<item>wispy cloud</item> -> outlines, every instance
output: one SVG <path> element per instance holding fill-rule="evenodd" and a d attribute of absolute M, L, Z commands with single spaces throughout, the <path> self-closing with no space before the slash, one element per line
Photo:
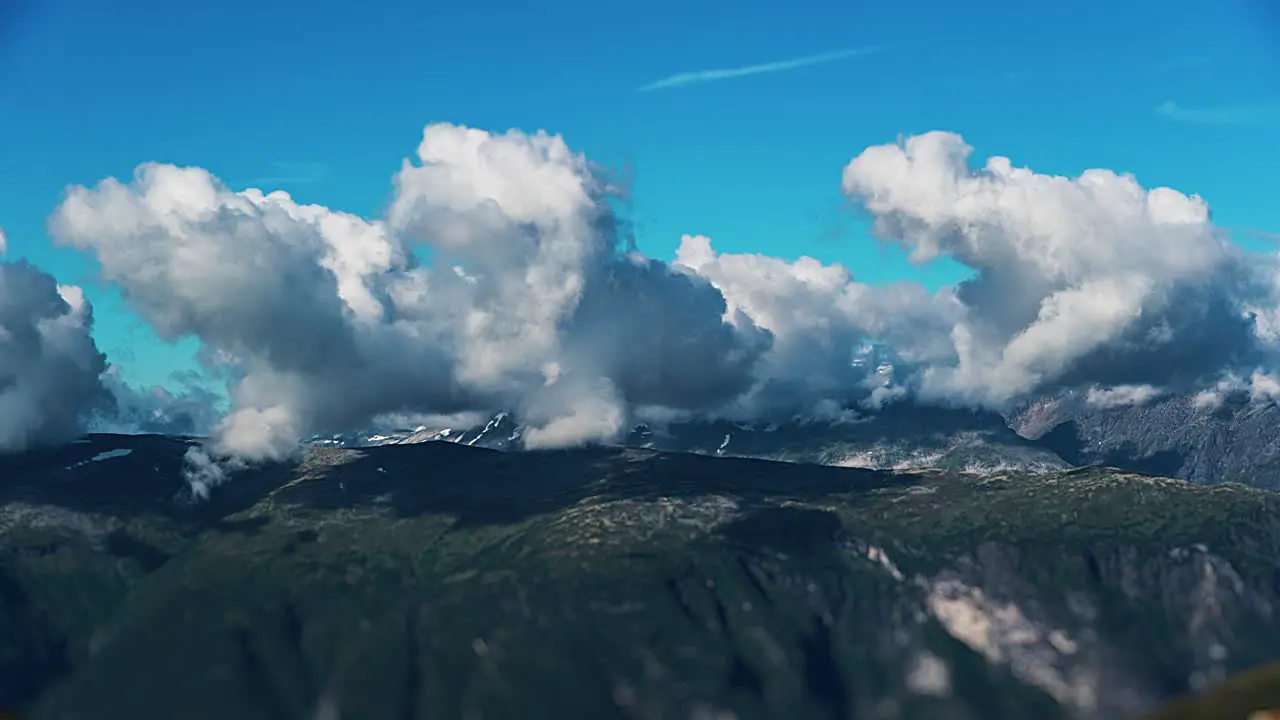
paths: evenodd
<path fill-rule="evenodd" d="M 1280 232 L 1273 232 L 1261 230 L 1253 228 L 1241 228 L 1239 232 L 1256 239 L 1280 243 Z"/>
<path fill-rule="evenodd" d="M 1280 123 L 1280 103 L 1275 103 L 1199 108 L 1184 107 L 1172 101 L 1167 101 L 1155 107 L 1156 114 L 1171 120 L 1193 124 L 1227 126 L 1253 126 Z"/>
<path fill-rule="evenodd" d="M 248 179 L 240 184 L 258 187 L 292 184 L 307 184 L 317 182 L 326 178 L 330 172 L 327 164 L 320 162 L 272 161 L 270 165 L 273 173 Z"/>
<path fill-rule="evenodd" d="M 880 50 L 879 45 L 869 47 L 853 48 L 773 62 L 729 68 L 711 69 L 678 73 L 636 88 L 636 92 L 648 92 L 661 89 L 713 82 L 726 79 L 761 74 L 780 72 L 857 57 L 869 55 Z"/>

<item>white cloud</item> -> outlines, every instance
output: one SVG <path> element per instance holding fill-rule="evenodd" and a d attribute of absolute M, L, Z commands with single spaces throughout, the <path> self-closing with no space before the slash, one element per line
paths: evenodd
<path fill-rule="evenodd" d="M 1039 174 L 999 157 L 970 169 L 970 149 L 957 134 L 931 133 L 864 150 L 844 168 L 843 190 L 874 219 L 876 232 L 922 259 L 948 254 L 975 271 L 971 281 L 933 293 L 910 283 L 868 287 L 840 264 L 715 252 L 709 238 L 686 235 L 672 264 L 634 254 L 610 201 L 617 192 L 590 161 L 547 133 L 500 133 L 439 123 L 425 128 L 416 156 L 396 173 L 387 218 L 375 220 L 296 202 L 287 193 L 233 192 L 205 170 L 144 163 L 130 181 L 71 188 L 50 222 L 57 240 L 95 254 L 105 275 L 164 338 L 198 337 L 207 362 L 229 378 L 230 410 L 216 422 L 206 456 L 280 457 L 309 434 L 350 430 L 391 418 L 512 411 L 535 447 L 613 440 L 634 419 L 710 414 L 743 418 L 837 413 L 909 397 L 926 402 L 1001 408 L 1032 393 L 1068 386 L 1093 388 L 1096 403 L 1136 402 L 1172 388 L 1199 389 L 1226 376 L 1250 377 L 1262 357 L 1274 357 L 1275 340 L 1243 314 L 1279 306 L 1280 278 L 1273 260 L 1241 254 L 1211 223 L 1205 201 L 1166 188 L 1144 189 L 1134 178 L 1099 169 L 1071 178 Z M 860 345 L 895 364 L 891 382 L 853 359 Z M 180 394 L 162 399 L 174 418 L 198 418 Z M 197 457 L 191 470 L 206 489 L 221 476 Z M 117 390 L 136 417 L 155 404 Z M 415 260 L 418 245 L 429 248 L 430 264 Z"/>
<path fill-rule="evenodd" d="M 1249 384 L 1250 399 L 1256 402 L 1261 401 L 1275 401 L 1280 399 L 1280 378 L 1276 374 L 1255 370 L 1251 376 Z"/>
<path fill-rule="evenodd" d="M 1088 405 L 1101 409 L 1106 409 L 1130 406 L 1143 404 L 1158 397 L 1163 394 L 1160 389 L 1149 385 L 1123 385 L 1114 387 L 1106 388 L 1093 387 L 1088 390 L 1085 400 Z"/>
<path fill-rule="evenodd" d="M 23 261 L 0 264 L 0 451 L 18 451 L 37 444 L 61 442 L 78 434 L 84 418 L 110 401 L 99 377 L 106 365 L 91 336 L 92 310 L 79 287 L 57 284 L 52 277 Z"/>
<path fill-rule="evenodd" d="M 67 441 L 87 431 L 96 432 L 191 434 L 217 420 L 216 396 L 204 388 L 188 387 L 175 394 L 157 387 L 144 391 L 123 383 L 117 367 L 108 365 L 92 337 L 93 309 L 80 287 L 59 284 L 52 276 L 22 260 L 0 264 L 0 452 L 18 452 L 33 446 Z M 0 228 L 0 252 L 4 251 L 5 235 Z"/>
<path fill-rule="evenodd" d="M 215 451 L 253 458 L 281 456 L 309 433 L 345 430 L 386 414 L 514 409 L 528 425 L 528 440 L 557 444 L 613 438 L 633 406 L 656 404 L 698 410 L 727 401 L 750 385 L 753 363 L 769 346 L 769 336 L 748 322 L 726 325 L 724 301 L 710 284 L 695 274 L 622 252 L 616 221 L 607 202 L 612 189 L 558 137 L 514 132 L 500 135 L 449 125 L 426 127 L 417 160 L 400 170 L 386 224 L 295 202 L 285 193 L 232 192 L 202 169 L 143 164 L 129 185 L 108 179 L 94 188 L 72 188 L 50 222 L 55 238 L 96 254 L 106 278 L 120 285 L 128 302 L 167 338 L 194 335 L 233 369 L 230 412 L 215 429 Z M 430 245 L 434 265 L 418 266 L 409 249 L 416 242 Z M 553 383 L 543 370 L 558 367 Z"/>
<path fill-rule="evenodd" d="M 1251 228 L 1244 228 L 1240 231 L 1250 237 L 1261 240 L 1272 242 L 1280 242 L 1280 233 L 1267 231 Z"/>
<path fill-rule="evenodd" d="M 726 319 L 735 324 L 756 324 L 773 335 L 772 351 L 764 355 L 756 372 L 756 384 L 727 411 L 742 415 L 810 413 L 834 398 L 846 405 L 864 397 L 869 389 L 867 369 L 852 366 L 853 348 L 872 339 L 896 339 L 895 348 L 909 360 L 933 359 L 946 349 L 929 342 L 934 335 L 915 333 L 917 329 L 941 330 L 951 306 L 949 294 L 931 295 L 917 286 L 874 288 L 854 281 L 850 270 L 838 264 L 827 265 L 807 256 L 792 262 L 757 254 L 717 254 L 706 236 L 684 236 L 675 261 L 709 279 L 724 295 L 728 311 Z M 898 328 L 910 328 L 910 332 L 897 337 Z"/>
<path fill-rule="evenodd" d="M 1270 103 L 1196 108 L 1186 107 L 1172 101 L 1166 101 L 1155 107 L 1155 113 L 1169 120 L 1192 124 L 1219 126 L 1240 126 L 1270 125 L 1280 122 L 1280 103 Z"/>
<path fill-rule="evenodd" d="M 726 68 L 710 69 L 677 73 L 637 88 L 637 92 L 649 92 L 661 89 L 713 82 L 726 79 L 754 75 L 787 71 L 871 54 L 880 51 L 879 46 L 847 49 L 766 63 Z"/>
<path fill-rule="evenodd" d="M 1244 373 L 1231 369 L 1226 370 L 1215 382 L 1193 395 L 1192 400 L 1195 407 L 1205 410 L 1215 410 L 1221 407 L 1228 398 L 1233 395 L 1242 403 L 1245 399 L 1254 404 L 1263 404 L 1280 402 L 1280 375 L 1256 367 L 1251 371 Z M 1274 366 L 1274 360 L 1269 364 Z"/>
<path fill-rule="evenodd" d="M 1058 384 L 1161 384 L 1197 378 L 1250 355 L 1258 340 L 1244 314 L 1242 293 L 1253 293 L 1242 256 L 1211 223 L 1205 201 L 1167 188 L 1144 189 L 1133 177 L 1092 169 L 1075 178 L 1041 175 L 996 156 L 976 171 L 967 164 L 971 149 L 957 134 L 933 132 L 865 150 L 844 169 L 843 190 L 874 218 L 877 234 L 910 250 L 917 261 L 948 254 L 977 273 L 955 291 L 963 313 L 950 331 L 956 362 L 927 366 L 920 381 L 924 397 L 1001 407 L 1020 396 Z"/>

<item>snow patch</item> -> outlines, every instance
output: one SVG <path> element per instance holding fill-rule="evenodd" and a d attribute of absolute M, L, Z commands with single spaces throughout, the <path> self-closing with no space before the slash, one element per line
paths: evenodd
<path fill-rule="evenodd" d="M 69 470 L 86 465 L 93 462 L 98 462 L 106 460 L 128 456 L 132 453 L 132 449 L 116 449 L 99 453 L 87 460 L 76 463 L 65 468 Z"/>

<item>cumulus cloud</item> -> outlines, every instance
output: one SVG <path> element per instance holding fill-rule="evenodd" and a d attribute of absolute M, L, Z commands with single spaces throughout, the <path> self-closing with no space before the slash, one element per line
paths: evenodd
<path fill-rule="evenodd" d="M 731 399 L 751 384 L 753 364 L 770 345 L 770 336 L 744 317 L 725 319 L 725 302 L 704 277 L 631 254 L 609 202 L 615 190 L 587 160 L 554 135 L 496 134 L 450 125 L 427 127 L 415 161 L 408 161 L 394 179 L 395 191 L 386 221 L 372 221 L 295 201 L 285 193 L 233 192 L 203 169 L 143 164 L 129 183 L 107 179 L 94 188 L 72 188 L 50 222 L 59 241 L 95 253 L 105 278 L 120 285 L 128 302 L 166 338 L 194 336 L 231 371 L 230 411 L 214 428 L 213 451 L 248 458 L 281 457 L 308 434 L 345 430 L 384 415 L 513 409 L 526 424 L 529 443 L 552 445 L 613 438 L 624 426 L 633 405 L 655 404 L 699 410 Z M 424 266 L 413 253 L 417 244 L 427 247 L 433 262 Z"/>
<path fill-rule="evenodd" d="M 167 340 L 192 335 L 201 339 L 211 355 L 234 370 L 231 411 L 214 430 L 233 451 L 264 457 L 282 452 L 282 442 L 302 431 L 300 416 L 312 417 L 317 424 L 376 399 L 361 394 L 370 375 L 398 362 L 395 353 L 382 352 L 389 323 L 376 322 L 384 312 L 374 279 L 404 258 L 380 225 L 322 208 L 296 204 L 286 193 L 231 192 L 204 170 L 151 164 L 140 167 L 130 185 L 107 179 L 93 190 L 73 189 L 50 221 L 54 236 L 76 247 L 94 250 L 105 278 L 119 284 L 132 307 Z M 416 352 L 399 363 L 418 362 L 428 372 L 432 353 Z M 403 387 L 407 398 L 415 388 Z"/>
<path fill-rule="evenodd" d="M 49 223 L 57 241 L 95 254 L 106 279 L 120 286 L 128 302 L 166 338 L 198 337 L 206 363 L 228 379 L 229 409 L 212 425 L 210 446 L 191 458 L 193 484 L 206 489 L 224 476 L 216 457 L 281 458 L 308 435 L 349 430 L 394 418 L 510 411 L 519 419 L 528 445 L 546 447 L 615 439 L 635 418 L 707 414 L 744 419 L 837 414 L 900 399 L 1001 409 L 1029 395 L 1065 387 L 1094 387 L 1094 403 L 1138 402 L 1173 388 L 1205 388 L 1229 375 L 1251 379 L 1262 358 L 1274 356 L 1273 316 L 1280 285 L 1274 262 L 1242 254 L 1213 226 L 1204 200 L 1101 169 L 1070 178 L 1039 174 L 998 157 L 972 169 L 969 146 L 956 134 L 935 132 L 865 149 L 844 168 L 842 188 L 872 218 L 878 235 L 909 250 L 917 261 L 948 254 L 973 270 L 971 280 L 933 293 L 911 283 L 869 286 L 840 264 L 716 252 L 708 237 L 685 235 L 673 263 L 639 255 L 614 208 L 621 189 L 559 136 L 437 124 L 426 127 L 416 153 L 395 175 L 386 218 L 368 219 L 297 201 L 284 192 L 233 191 L 205 170 L 144 163 L 131 179 L 71 188 Z M 199 424 L 201 418 L 183 398 L 119 393 L 135 420 L 165 404 Z"/>
<path fill-rule="evenodd" d="M 0 263 L 0 452 L 20 451 L 36 445 L 53 444 L 71 439 L 87 431 L 96 432 L 194 434 L 218 419 L 217 394 L 192 385 L 176 393 L 157 387 L 143 391 L 120 380 L 118 367 L 110 366 L 92 338 L 93 310 L 80 287 L 61 285 L 50 275 L 24 261 L 13 263 Z M 6 236 L 0 227 L 0 253 L 5 251 Z"/>
<path fill-rule="evenodd" d="M 1093 169 L 1073 178 L 1039 174 L 996 156 L 976 170 L 967 163 L 972 150 L 958 134 L 934 132 L 867 149 L 844 168 L 843 190 L 872 216 L 877 234 L 908 249 L 917 261 L 947 254 L 975 271 L 973 277 L 955 289 L 960 315 L 950 330 L 954 362 L 931 365 L 921 373 L 921 397 L 1002 407 L 1020 396 L 1062 385 L 1163 385 L 1199 382 L 1224 368 L 1257 361 L 1262 348 L 1246 303 L 1259 297 L 1274 298 L 1258 287 L 1251 265 L 1211 222 L 1206 201 L 1168 188 L 1144 189 L 1134 177 Z"/>
<path fill-rule="evenodd" d="M 736 323 L 752 323 L 773 334 L 772 349 L 760 361 L 750 391 L 741 395 L 726 412 L 746 417 L 837 412 L 863 400 L 880 385 L 876 377 L 852 362 L 854 348 L 873 341 L 889 342 L 904 362 L 929 362 L 948 351 L 935 340 L 945 328 L 955 307 L 948 293 L 930 294 L 918 286 L 906 284 L 876 289 L 855 281 L 848 268 L 804 257 L 792 262 L 757 254 L 717 254 L 706 236 L 684 236 L 675 262 L 710 280 L 723 295 Z M 898 328 L 911 328 L 907 334 L 898 335 Z"/>
<path fill-rule="evenodd" d="M 57 284 L 54 278 L 24 261 L 0 264 L 0 451 L 18 451 L 34 445 L 61 442 L 79 434 L 84 418 L 110 400 L 98 377 L 105 368 L 105 357 L 98 350 L 90 334 L 93 320 L 92 308 L 78 287 Z"/>

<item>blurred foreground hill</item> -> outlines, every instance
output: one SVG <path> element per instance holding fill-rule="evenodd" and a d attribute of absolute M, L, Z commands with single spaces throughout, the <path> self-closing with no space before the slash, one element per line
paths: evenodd
<path fill-rule="evenodd" d="M 92 436 L 85 442 L 0 459 L 0 705 L 20 709 L 26 718 L 390 719 L 425 718 L 1127 718 L 1280 656 L 1280 497 L 1239 485 L 1202 485 L 1099 468 L 1047 472 L 878 471 L 621 448 L 511 454 L 440 441 L 360 449 L 314 449 L 302 462 L 267 465 L 242 472 L 203 503 L 190 503 L 179 475 L 188 440 L 155 436 Z M 1158 718 L 1245 717 L 1221 701 L 1214 716 L 1183 703 Z M 1265 684 L 1242 704 L 1280 703 L 1280 686 Z"/>

